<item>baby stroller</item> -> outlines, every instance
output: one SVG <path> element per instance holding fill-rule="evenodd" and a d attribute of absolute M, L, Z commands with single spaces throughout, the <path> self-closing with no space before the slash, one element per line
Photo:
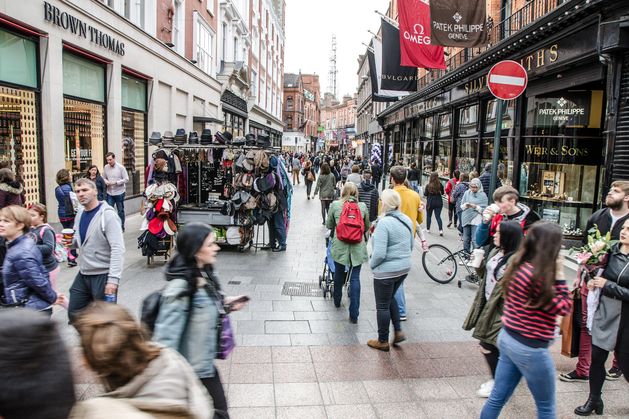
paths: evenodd
<path fill-rule="evenodd" d="M 324 299 L 328 296 L 332 296 L 334 285 L 334 278 L 335 266 L 334 261 L 331 256 L 331 251 L 332 241 L 333 241 L 330 237 L 326 237 L 326 255 L 324 261 L 323 273 L 319 276 L 319 285 L 322 290 Z"/>

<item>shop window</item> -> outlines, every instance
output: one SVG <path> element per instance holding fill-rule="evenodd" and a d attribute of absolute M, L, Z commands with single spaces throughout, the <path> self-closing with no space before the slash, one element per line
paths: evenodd
<path fill-rule="evenodd" d="M 421 143 L 421 160 L 422 166 L 421 170 L 423 175 L 422 184 L 426 183 L 428 179 L 430 174 L 433 170 L 434 165 L 433 162 L 433 148 L 434 146 L 433 141 L 426 141 Z"/>
<path fill-rule="evenodd" d="M 514 184 L 514 167 L 515 145 L 515 138 L 501 138 L 499 152 L 498 177 L 502 185 L 513 186 L 517 188 Z M 492 163 L 494 152 L 494 142 L 493 138 L 483 138 L 481 145 L 481 160 L 480 169 L 481 175 L 484 170 L 485 165 Z"/>
<path fill-rule="evenodd" d="M 224 112 L 224 123 L 223 130 L 232 133 L 233 137 L 244 136 L 245 119 L 237 115 L 228 112 Z"/>
<path fill-rule="evenodd" d="M 0 160 L 10 162 L 10 168 L 15 172 L 18 179 L 25 186 L 26 203 L 40 202 L 40 165 L 38 143 L 36 94 L 31 91 L 15 89 L 0 85 Z"/>
<path fill-rule="evenodd" d="M 436 150 L 435 157 L 434 170 L 438 173 L 439 177 L 446 179 L 446 180 L 450 178 L 450 171 L 451 149 L 452 141 L 436 141 Z"/>
<path fill-rule="evenodd" d="M 6 82 L 29 87 L 36 88 L 38 84 L 37 75 L 37 44 L 30 40 L 18 36 L 0 29 L 0 57 L 5 57 L 5 59 L 0 59 L 0 80 Z M 6 57 L 12 57 L 7 60 Z"/>
<path fill-rule="evenodd" d="M 132 77 L 127 74 L 122 74 L 122 152 L 123 152 L 121 164 L 126 168 L 130 180 L 127 184 L 126 194 L 128 197 L 140 195 L 144 187 L 144 167 L 147 165 L 145 140 L 146 136 L 146 122 L 147 124 L 146 111 L 147 105 L 146 94 L 147 90 L 146 81 Z"/>
<path fill-rule="evenodd" d="M 501 137 L 514 136 L 515 116 L 515 100 L 513 100 L 504 102 L 507 108 L 503 107 L 503 113 Z M 485 127 L 483 137 L 493 137 L 496 128 L 497 110 L 497 104 L 496 100 L 489 100 L 487 104 L 485 116 Z"/>
<path fill-rule="evenodd" d="M 105 67 L 101 65 L 64 51 L 63 54 L 63 91 L 64 95 L 76 97 L 99 102 L 105 102 Z"/>
<path fill-rule="evenodd" d="M 75 178 L 84 176 L 88 167 L 93 163 L 102 169 L 104 165 L 104 133 L 105 107 L 101 104 L 77 100 L 64 97 L 65 167 L 71 172 Z"/>
<path fill-rule="evenodd" d="M 449 113 L 439 115 L 439 123 L 437 128 L 438 134 L 438 139 L 448 138 L 452 135 L 451 124 L 451 114 Z"/>
<path fill-rule="evenodd" d="M 425 118 L 422 124 L 421 135 L 423 139 L 432 139 L 433 137 L 433 116 L 430 116 Z"/>
<path fill-rule="evenodd" d="M 460 137 L 473 137 L 478 135 L 478 105 L 475 105 L 463 108 L 458 110 L 459 118 L 459 124 L 457 136 Z"/>
<path fill-rule="evenodd" d="M 462 173 L 469 173 L 476 170 L 476 163 L 477 153 L 478 139 L 466 139 L 464 140 L 457 140 L 456 143 L 455 169 L 460 171 Z"/>

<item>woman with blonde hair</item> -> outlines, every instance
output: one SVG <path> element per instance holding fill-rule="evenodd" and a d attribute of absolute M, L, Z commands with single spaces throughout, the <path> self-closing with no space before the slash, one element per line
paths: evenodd
<path fill-rule="evenodd" d="M 346 182 L 343 187 L 340 199 L 333 202 L 330 206 L 326 222 L 326 227 L 331 230 L 334 236 L 331 248 L 331 256 L 335 263 L 334 282 L 334 303 L 336 307 L 340 307 L 342 295 L 342 290 L 346 275 L 349 279 L 349 296 L 350 300 L 349 313 L 349 321 L 356 325 L 359 314 L 360 296 L 360 273 L 361 265 L 368 260 L 366 245 L 364 234 L 370 227 L 369 213 L 366 204 L 358 201 L 358 188 L 353 182 Z"/>
<path fill-rule="evenodd" d="M 4 289 L 4 299 L 3 304 L 14 306 L 22 306 L 52 315 L 52 304 L 64 304 L 65 300 L 61 294 L 57 294 L 53 289 L 49 279 L 49 275 L 43 264 L 42 255 L 29 233 L 31 225 L 31 216 L 25 208 L 15 205 L 11 205 L 0 210 L 0 234 L 7 242 L 7 249 L 2 268 L 2 277 Z"/>
<path fill-rule="evenodd" d="M 162 346 L 147 339 L 143 330 L 127 310 L 119 305 L 97 302 L 85 311 L 79 318 L 75 325 L 78 332 L 86 363 L 99 377 L 107 392 L 101 397 L 121 399 L 137 409 L 157 418 L 183 418 L 206 419 L 213 417 L 209 396 L 189 364 L 177 351 Z"/>
<path fill-rule="evenodd" d="M 376 303 L 378 330 L 378 338 L 367 341 L 368 346 L 383 351 L 389 351 L 389 326 L 392 321 L 394 328 L 394 338 L 392 344 L 396 345 L 406 339 L 401 330 L 400 316 L 398 304 L 394 296 L 411 269 L 411 254 L 414 242 L 412 220 L 399 210 L 401 203 L 401 197 L 397 191 L 390 189 L 385 189 L 381 195 L 382 209 L 382 214 L 378 221 L 371 240 L 373 250 L 370 261 L 370 266 L 374 276 L 374 291 Z"/>

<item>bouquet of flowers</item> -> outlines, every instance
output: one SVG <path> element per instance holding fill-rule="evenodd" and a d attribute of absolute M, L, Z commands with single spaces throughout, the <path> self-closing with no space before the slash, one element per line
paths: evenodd
<path fill-rule="evenodd" d="M 588 237 L 587 244 L 581 248 L 573 249 L 570 254 L 576 253 L 576 258 L 578 262 L 590 276 L 597 270 L 604 267 L 607 262 L 609 252 L 614 245 L 619 241 L 615 240 L 611 240 L 611 235 L 609 232 L 603 236 L 596 225 L 588 231 Z"/>

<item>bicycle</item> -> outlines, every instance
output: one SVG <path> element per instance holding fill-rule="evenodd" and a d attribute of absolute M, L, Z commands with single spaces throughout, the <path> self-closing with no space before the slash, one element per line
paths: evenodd
<path fill-rule="evenodd" d="M 463 249 L 458 250 L 457 252 L 453 253 L 445 246 L 438 244 L 433 244 L 428 247 L 428 251 L 424 252 L 422 256 L 422 264 L 425 271 L 432 280 L 441 284 L 446 284 L 452 281 L 457 275 L 459 264 L 465 268 L 468 274 L 463 280 L 459 279 L 457 285 L 460 289 L 463 281 L 478 285 L 479 279 L 474 269 L 468 265 L 471 255 Z"/>

